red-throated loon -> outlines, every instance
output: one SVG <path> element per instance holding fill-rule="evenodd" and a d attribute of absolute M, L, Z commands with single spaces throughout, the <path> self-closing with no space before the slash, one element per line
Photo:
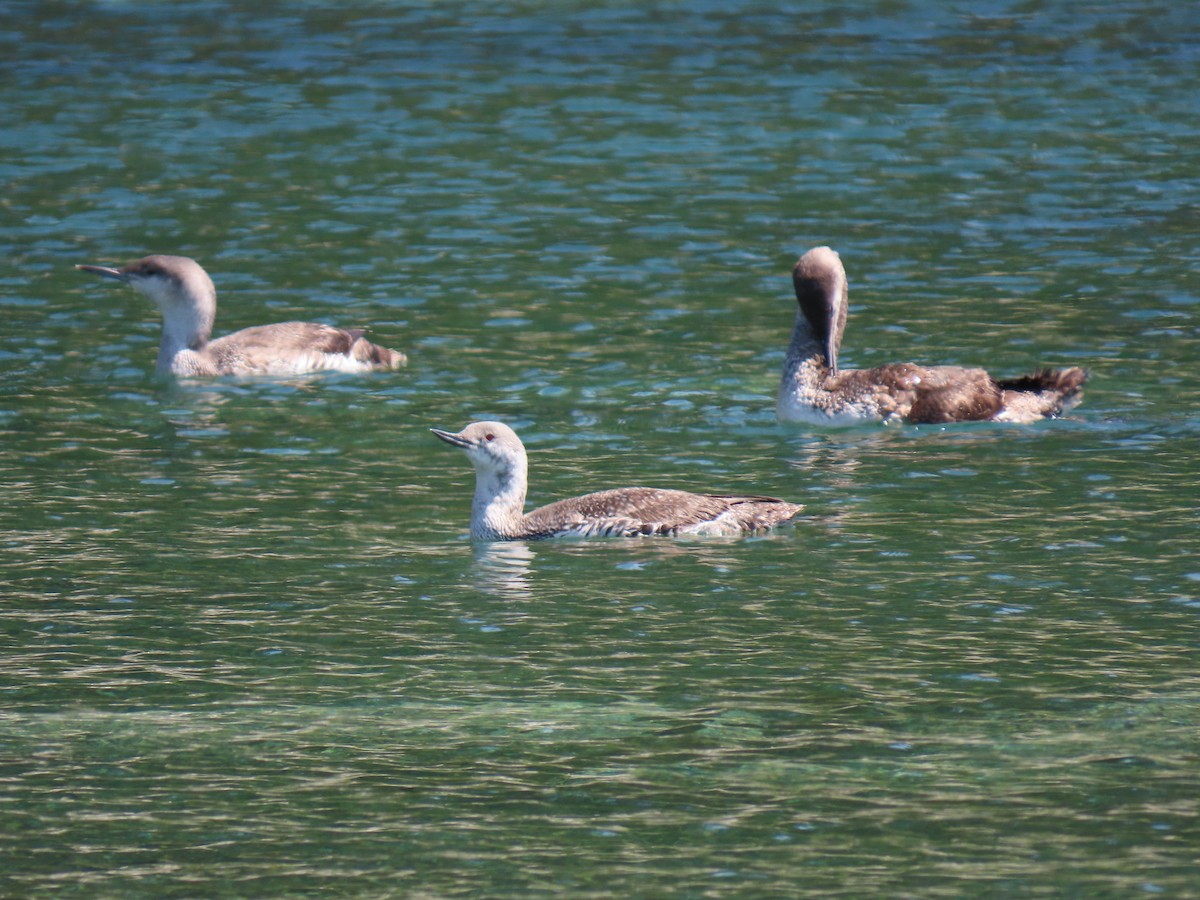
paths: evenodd
<path fill-rule="evenodd" d="M 150 255 L 118 269 L 91 265 L 79 265 L 75 268 L 124 282 L 150 298 L 162 313 L 163 328 L 156 368 L 158 375 L 195 376 L 230 375 L 280 375 L 328 370 L 355 371 L 397 368 L 406 362 L 404 354 L 367 342 L 361 330 L 346 330 L 323 324 L 300 322 L 288 322 L 247 328 L 210 341 L 216 310 L 216 291 L 212 281 L 202 267 L 191 258 L 165 255 Z"/>
<path fill-rule="evenodd" d="M 768 497 L 696 494 L 683 491 L 638 487 L 618 488 L 558 501 L 524 514 L 527 487 L 527 455 L 524 445 L 509 427 L 496 421 L 473 422 L 457 434 L 435 429 L 431 432 L 447 443 L 464 450 L 477 471 L 471 519 L 471 537 L 480 541 L 525 540 L 559 536 L 728 535 L 762 532 L 791 519 L 799 513 L 803 506 Z"/>
<path fill-rule="evenodd" d="M 983 369 L 898 363 L 870 369 L 838 371 L 837 358 L 847 317 L 848 289 L 845 271 L 838 253 L 827 247 L 816 247 L 803 255 L 793 269 L 793 282 L 799 306 L 777 396 L 777 413 L 779 420 L 831 424 L 876 420 L 901 420 L 917 423 L 941 423 L 978 420 L 1025 423 L 1061 414 L 1079 402 L 1087 374 L 1082 368 L 1046 369 L 1018 378 L 997 381 Z"/>

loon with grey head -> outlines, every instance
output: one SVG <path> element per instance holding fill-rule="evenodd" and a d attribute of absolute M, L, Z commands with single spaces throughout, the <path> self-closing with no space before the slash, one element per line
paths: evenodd
<path fill-rule="evenodd" d="M 793 282 L 799 306 L 777 396 L 778 419 L 823 424 L 900 420 L 916 423 L 940 423 L 986 420 L 1024 424 L 1061 414 L 1079 402 L 1087 373 L 1082 368 L 1044 369 L 1025 376 L 1006 380 L 993 379 L 984 369 L 898 363 L 870 369 L 838 371 L 838 354 L 847 317 L 848 283 L 839 255 L 827 246 L 812 248 L 800 258 L 793 269 Z"/>
<path fill-rule="evenodd" d="M 117 269 L 92 265 L 76 265 L 77 269 L 121 281 L 150 298 L 162 313 L 163 327 L 156 369 L 158 375 L 195 376 L 234 375 L 278 375 L 333 370 L 349 372 L 397 368 L 406 362 L 405 354 L 370 343 L 363 336 L 363 330 L 346 330 L 323 324 L 303 322 L 287 322 L 248 328 L 210 341 L 216 310 L 216 290 L 208 274 L 197 262 L 184 256 L 150 255 Z"/>
<path fill-rule="evenodd" d="M 524 514 L 527 489 L 527 455 L 524 445 L 512 429 L 497 421 L 474 422 L 458 433 L 430 429 L 440 440 L 464 450 L 476 469 L 476 485 L 472 507 L 471 534 L 474 540 L 489 541 L 538 539 L 559 536 L 726 535 L 761 532 L 794 518 L 803 506 L 768 497 L 696 494 L 683 491 L 636 487 L 618 488 L 558 501 Z"/>

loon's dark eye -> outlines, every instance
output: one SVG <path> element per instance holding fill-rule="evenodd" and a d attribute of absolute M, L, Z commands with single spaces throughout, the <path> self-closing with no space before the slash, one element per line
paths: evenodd
<path fill-rule="evenodd" d="M 495 435 L 489 432 L 485 435 L 485 439 L 487 442 L 491 442 L 495 440 Z"/>

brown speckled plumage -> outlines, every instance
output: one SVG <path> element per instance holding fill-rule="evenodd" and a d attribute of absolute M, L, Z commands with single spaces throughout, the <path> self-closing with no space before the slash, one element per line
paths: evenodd
<path fill-rule="evenodd" d="M 465 451 L 476 468 L 476 489 L 472 508 L 471 535 L 478 540 L 538 539 L 559 536 L 641 536 L 694 534 L 727 535 L 762 532 L 793 518 L 803 507 L 770 497 L 704 494 L 644 487 L 629 487 L 602 491 L 551 503 L 527 514 L 523 513 L 527 487 L 527 457 L 523 444 L 511 429 L 499 422 L 475 422 L 458 434 L 432 429 L 440 439 Z"/>
<path fill-rule="evenodd" d="M 636 487 L 628 487 L 597 492 L 549 504 L 533 511 L 525 517 L 526 525 L 540 536 L 548 536 L 564 531 L 615 536 L 676 535 L 715 521 L 723 515 L 730 517 L 735 531 L 753 533 L 767 530 L 780 521 L 779 515 L 794 506 L 774 498 L 727 495 L 703 495 L 677 490 Z"/>
<path fill-rule="evenodd" d="M 216 310 L 216 291 L 208 274 L 192 259 L 176 256 L 150 255 L 118 269 L 80 264 L 79 269 L 124 282 L 152 299 L 163 315 L 163 331 L 157 363 L 157 373 L 186 376 L 290 374 L 328 370 L 353 371 L 397 368 L 405 363 L 404 354 L 367 342 L 361 329 L 347 330 L 319 323 L 287 322 L 247 328 L 210 341 Z"/>
<path fill-rule="evenodd" d="M 820 424 L 876 420 L 902 420 L 917 423 L 941 423 L 988 420 L 1026 423 L 1059 415 L 1079 402 L 1087 375 L 1083 368 L 1046 369 L 1012 380 L 996 380 L 983 369 L 898 363 L 870 369 L 839 371 L 838 355 L 848 312 L 848 284 L 839 255 L 827 247 L 817 247 L 804 254 L 793 269 L 793 281 L 799 306 L 776 401 L 779 419 Z"/>

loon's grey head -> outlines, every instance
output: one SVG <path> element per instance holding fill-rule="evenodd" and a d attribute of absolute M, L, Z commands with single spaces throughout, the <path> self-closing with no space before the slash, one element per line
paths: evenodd
<path fill-rule="evenodd" d="M 846 274 L 838 253 L 825 246 L 810 249 L 797 262 L 793 270 L 793 284 L 801 312 L 807 319 L 821 344 L 831 374 L 837 374 L 837 360 L 848 311 L 848 287 Z"/>
<path fill-rule="evenodd" d="M 503 423 L 492 421 L 482 421 L 469 424 L 461 432 L 453 433 L 434 428 L 432 432 L 443 441 L 464 451 L 478 472 L 502 474 L 515 471 L 526 458 L 524 445 L 514 431 Z"/>
<path fill-rule="evenodd" d="M 77 269 L 120 281 L 131 286 L 149 298 L 162 313 L 166 330 L 173 340 L 196 350 L 208 340 L 215 319 L 216 291 L 211 279 L 199 264 L 187 257 L 164 255 L 150 255 L 118 268 L 78 264 Z"/>

